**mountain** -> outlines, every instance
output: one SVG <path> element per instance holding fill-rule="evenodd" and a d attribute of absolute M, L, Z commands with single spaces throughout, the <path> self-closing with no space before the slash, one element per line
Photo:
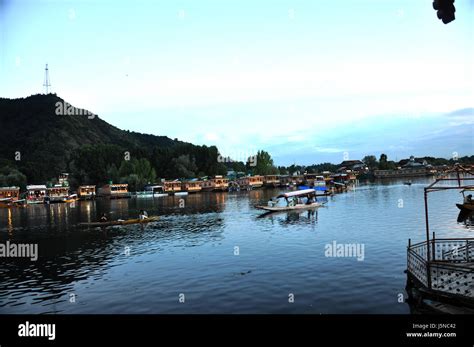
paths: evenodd
<path fill-rule="evenodd" d="M 12 99 L 0 98 L 0 166 L 8 166 L 17 168 L 26 175 L 29 183 L 42 183 L 55 177 L 62 171 L 78 171 L 74 164 L 80 161 L 78 157 L 85 153 L 95 157 L 97 163 L 91 163 L 91 158 L 87 158 L 85 165 L 103 165 L 101 173 L 91 177 L 85 173 L 79 181 L 96 179 L 102 181 L 107 179 L 105 171 L 108 166 L 119 167 L 127 152 L 134 159 L 144 158 L 150 161 L 160 177 L 173 176 L 171 161 L 185 155 L 184 165 L 188 165 L 195 171 L 184 171 L 190 174 L 215 174 L 217 170 L 221 172 L 225 169 L 217 164 L 217 147 L 197 146 L 163 136 L 157 136 L 121 130 L 108 123 L 84 109 L 72 108 L 62 99 L 54 94 L 37 94 L 26 98 Z M 87 171 L 87 167 L 82 167 L 81 171 Z M 67 115 L 58 115 L 57 110 L 62 113 Z"/>

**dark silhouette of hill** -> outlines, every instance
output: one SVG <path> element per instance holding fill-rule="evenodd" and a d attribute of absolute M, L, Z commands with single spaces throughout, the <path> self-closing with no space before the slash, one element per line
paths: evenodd
<path fill-rule="evenodd" d="M 213 163 L 217 164 L 217 158 L 209 158 L 217 155 L 217 147 L 197 146 L 163 136 L 157 136 L 122 130 L 104 121 L 98 116 L 93 117 L 82 109 L 74 109 L 75 115 L 56 115 L 58 101 L 64 105 L 65 101 L 54 94 L 37 94 L 25 98 L 13 99 L 0 98 L 0 164 L 17 168 L 26 175 L 29 183 L 41 183 L 56 176 L 62 171 L 70 170 L 71 159 L 85 148 L 100 148 L 105 147 L 108 151 L 113 150 L 115 154 L 114 162 L 103 162 L 103 166 L 113 165 L 120 166 L 116 158 L 123 156 L 123 151 L 129 151 L 136 158 L 145 158 L 150 161 L 160 177 L 172 176 L 172 167 L 162 168 L 165 162 L 184 155 L 188 155 L 191 162 L 199 159 L 200 163 L 196 162 L 195 172 L 190 173 L 214 174 L 219 171 L 217 167 L 212 167 Z M 16 161 L 16 152 L 20 153 L 20 160 Z"/>

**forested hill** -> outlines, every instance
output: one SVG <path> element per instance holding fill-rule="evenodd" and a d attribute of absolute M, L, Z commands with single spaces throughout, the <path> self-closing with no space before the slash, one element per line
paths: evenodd
<path fill-rule="evenodd" d="M 148 135 L 119 129 L 109 124 L 97 116 L 79 109 L 64 108 L 61 115 L 57 114 L 59 103 L 65 106 L 65 101 L 54 94 L 38 94 L 26 98 L 16 99 L 0 98 L 0 175 L 7 176 L 12 172 L 18 170 L 25 175 L 28 183 L 43 183 L 57 176 L 61 172 L 70 172 L 77 183 L 102 183 L 109 180 L 127 180 L 123 176 L 135 175 L 133 179 L 149 180 L 154 179 L 153 175 L 165 178 L 201 175 L 211 175 L 224 172 L 226 167 L 217 161 L 217 147 L 198 146 L 172 139 L 165 136 Z M 130 153 L 130 161 L 123 163 L 127 152 Z M 148 171 L 139 173 L 137 170 Z M 6 185 L 10 182 L 0 182 Z"/>

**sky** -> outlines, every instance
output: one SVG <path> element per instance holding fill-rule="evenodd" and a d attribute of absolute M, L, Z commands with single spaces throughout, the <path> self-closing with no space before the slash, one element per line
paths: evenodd
<path fill-rule="evenodd" d="M 44 67 L 48 62 L 52 91 L 75 106 L 87 109 L 119 128 L 175 138 L 197 144 L 217 145 L 223 155 L 242 161 L 259 149 L 269 150 L 277 165 L 305 164 L 361 158 L 365 155 L 386 153 L 393 160 L 415 155 L 450 156 L 474 155 L 474 0 L 456 0 L 456 21 L 445 26 L 438 18 L 430 0 L 351 0 L 317 1 L 278 0 L 118 1 L 0 0 L 0 97 L 17 98 L 43 92 Z"/>

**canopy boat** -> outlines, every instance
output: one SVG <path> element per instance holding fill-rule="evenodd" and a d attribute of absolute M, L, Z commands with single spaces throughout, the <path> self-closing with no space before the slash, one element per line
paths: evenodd
<path fill-rule="evenodd" d="M 323 204 L 315 200 L 316 196 L 316 189 L 306 189 L 285 193 L 277 196 L 275 200 L 272 198 L 267 206 L 260 205 L 255 207 L 258 209 L 260 209 L 271 212 L 287 211 L 300 210 L 304 210 L 316 208 L 322 206 Z M 284 198 L 286 202 L 286 206 L 276 206 L 280 198 Z M 303 204 L 300 199 L 304 197 L 308 198 Z"/>
<path fill-rule="evenodd" d="M 71 195 L 65 200 L 64 201 L 64 202 L 69 203 L 75 202 L 75 201 L 79 200 L 78 196 L 77 194 L 73 194 Z"/>
<path fill-rule="evenodd" d="M 90 227 L 103 227 L 119 225 L 143 224 L 148 224 L 146 223 L 154 222 L 159 220 L 159 216 L 154 216 L 144 219 L 135 219 L 121 220 L 102 222 L 101 222 L 79 223 L 79 226 Z"/>

